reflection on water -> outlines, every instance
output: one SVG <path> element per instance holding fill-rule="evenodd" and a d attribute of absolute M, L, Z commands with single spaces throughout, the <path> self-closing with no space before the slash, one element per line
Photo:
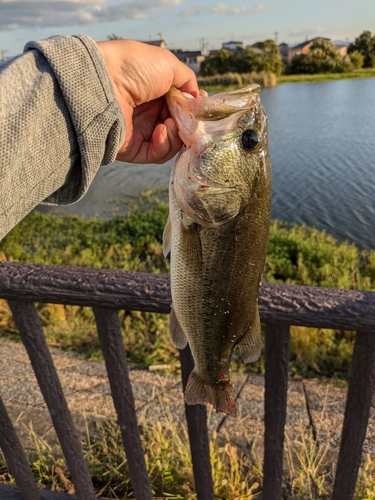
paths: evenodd
<path fill-rule="evenodd" d="M 330 82 L 299 84 L 287 84 L 262 90 L 261 96 L 270 122 L 270 145 L 272 158 L 274 191 L 272 217 L 285 221 L 301 223 L 323 229 L 339 239 L 353 241 L 363 248 L 375 248 L 375 143 L 374 139 L 375 121 L 375 79 L 363 79 Z M 106 217 L 111 215 L 111 205 L 106 202 L 111 199 L 119 199 L 126 194 L 133 194 L 145 188 L 167 186 L 172 162 L 162 165 L 133 165 L 116 162 L 112 165 L 101 168 L 86 196 L 74 206 L 53 208 L 56 212 Z M 42 207 L 43 212 L 51 209 Z"/>

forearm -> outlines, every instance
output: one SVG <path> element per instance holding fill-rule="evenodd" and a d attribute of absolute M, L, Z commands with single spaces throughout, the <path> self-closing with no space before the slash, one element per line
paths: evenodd
<path fill-rule="evenodd" d="M 7 64 L 0 73 L 1 104 L 0 109 L 1 133 L 0 180 L 0 239 L 31 210 L 43 201 L 56 204 L 69 204 L 79 200 L 87 190 L 100 165 L 112 163 L 124 139 L 125 127 L 122 113 L 119 108 L 105 64 L 94 42 L 87 37 L 54 37 L 47 40 L 28 44 L 26 53 Z"/>

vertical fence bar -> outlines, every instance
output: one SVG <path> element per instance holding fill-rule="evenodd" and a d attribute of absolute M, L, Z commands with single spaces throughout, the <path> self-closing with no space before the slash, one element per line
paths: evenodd
<path fill-rule="evenodd" d="M 371 332 L 357 332 L 356 337 L 351 368 L 342 435 L 332 500 L 349 500 L 353 498 L 367 425 L 374 391 L 375 377 L 375 331 Z"/>
<path fill-rule="evenodd" d="M 132 389 L 128 369 L 118 313 L 114 310 L 94 307 L 94 312 L 101 346 L 104 356 L 113 399 L 117 414 L 131 479 L 136 500 L 152 500 L 152 493 L 144 456 L 137 420 Z"/>
<path fill-rule="evenodd" d="M 11 473 L 14 477 L 17 485 L 21 492 L 25 500 L 39 500 L 39 493 L 34 478 L 23 449 L 15 429 L 4 405 L 2 400 L 0 398 L 0 447 L 4 454 L 6 461 Z"/>
<path fill-rule="evenodd" d="M 263 484 L 263 500 L 280 500 L 282 492 L 283 456 L 284 438 L 284 432 L 286 417 L 287 396 L 288 382 L 288 369 L 290 334 L 290 328 L 288 324 L 266 323 L 265 350 L 265 426 L 264 449 Z"/>
<path fill-rule="evenodd" d="M 185 404 L 185 411 L 187 420 L 190 445 L 192 458 L 197 500 L 214 500 L 212 473 L 210 461 L 209 443 L 207 425 L 207 414 L 205 405 L 189 405 Z M 189 376 L 194 367 L 194 362 L 189 345 L 180 352 L 180 359 L 182 371 L 182 379 L 184 393 Z"/>
<path fill-rule="evenodd" d="M 9 304 L 19 333 L 27 351 L 40 388 L 48 408 L 70 472 L 73 480 L 77 495 L 80 500 L 94 500 L 96 496 L 87 465 L 84 459 L 78 436 L 64 396 L 63 390 L 54 365 L 35 306 L 32 302 L 10 300 Z"/>

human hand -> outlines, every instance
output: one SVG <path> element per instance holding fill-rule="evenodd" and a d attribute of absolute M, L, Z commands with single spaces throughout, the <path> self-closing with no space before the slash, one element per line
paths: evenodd
<path fill-rule="evenodd" d="M 117 155 L 117 160 L 135 163 L 163 163 L 172 158 L 178 151 L 182 144 L 177 132 L 176 124 L 170 114 L 164 97 L 172 85 L 196 97 L 198 96 L 198 86 L 194 72 L 183 63 L 178 60 L 169 50 L 130 40 L 112 40 L 105 42 L 99 42 L 98 47 L 102 54 L 114 86 L 117 100 L 123 113 L 126 125 L 126 138 Z"/>

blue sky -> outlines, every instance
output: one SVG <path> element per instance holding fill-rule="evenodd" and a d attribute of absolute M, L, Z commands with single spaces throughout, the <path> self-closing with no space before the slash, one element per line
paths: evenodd
<path fill-rule="evenodd" d="M 352 40 L 364 30 L 375 32 L 375 0 L 265 0 L 260 2 L 248 0 L 236 1 L 202 0 L 0 0 L 0 50 L 6 50 L 7 57 L 21 53 L 26 41 L 40 39 L 56 34 L 87 34 L 97 41 L 106 39 L 112 32 L 121 37 L 142 40 L 157 39 L 161 36 L 166 42 L 168 48 L 180 48 L 184 50 L 200 50 L 203 38 L 207 49 L 220 48 L 222 43 L 231 39 L 249 44 L 268 38 L 274 38 L 277 31 L 277 42 L 296 43 L 319 35 L 336 40 Z"/>

